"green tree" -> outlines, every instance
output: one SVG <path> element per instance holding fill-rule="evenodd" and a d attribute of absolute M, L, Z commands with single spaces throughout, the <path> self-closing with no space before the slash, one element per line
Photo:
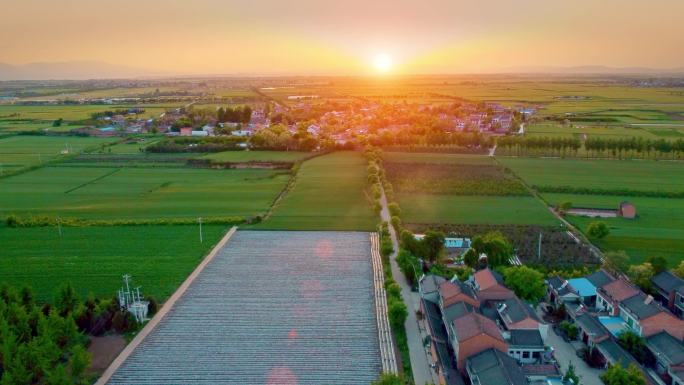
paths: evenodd
<path fill-rule="evenodd" d="M 82 383 L 85 375 L 86 371 L 90 364 L 90 355 L 82 345 L 78 345 L 73 348 L 71 352 L 72 354 L 69 360 L 69 366 L 72 379 L 74 384 Z"/>
<path fill-rule="evenodd" d="M 388 306 L 388 317 L 392 328 L 395 329 L 404 328 L 404 323 L 408 315 L 408 311 L 406 306 L 400 299 L 396 299 L 390 298 Z"/>
<path fill-rule="evenodd" d="M 634 332 L 630 330 L 625 330 L 619 334 L 618 338 L 618 342 L 621 346 L 635 357 L 635 359 L 641 363 L 644 363 L 648 359 L 647 350 L 646 344 L 644 338 L 640 336 Z"/>
<path fill-rule="evenodd" d="M 610 234 L 610 230 L 606 223 L 600 221 L 596 221 L 590 223 L 587 228 L 587 235 L 592 238 L 597 239 L 602 239 Z"/>
<path fill-rule="evenodd" d="M 558 207 L 559 212 L 563 214 L 567 213 L 572 207 L 572 203 L 568 201 L 566 201 L 561 203 L 560 203 Z"/>
<path fill-rule="evenodd" d="M 660 256 L 652 256 L 648 258 L 647 257 L 647 262 L 650 263 L 653 269 L 654 274 L 658 274 L 662 272 L 667 270 L 667 261 L 664 257 Z"/>
<path fill-rule="evenodd" d="M 681 261 L 680 263 L 673 271 L 674 274 L 681 278 L 684 278 L 684 261 Z"/>
<path fill-rule="evenodd" d="M 543 274 L 527 266 L 516 266 L 504 268 L 504 274 L 505 284 L 516 293 L 517 296 L 529 302 L 538 303 L 545 294 L 546 292 L 546 287 Z"/>
<path fill-rule="evenodd" d="M 606 371 L 600 377 L 604 384 L 609 385 L 646 385 L 646 380 L 640 370 L 632 362 L 626 370 L 618 364 L 610 365 Z"/>
<path fill-rule="evenodd" d="M 563 378 L 564 383 L 565 382 L 572 381 L 573 384 L 578 385 L 580 384 L 580 379 L 578 375 L 577 375 L 575 371 L 575 367 L 572 362 L 569 362 L 568 368 Z"/>
<path fill-rule="evenodd" d="M 488 232 L 483 236 L 475 236 L 471 244 L 471 248 L 474 249 L 478 256 L 483 253 L 487 255 L 487 263 L 491 268 L 502 265 L 507 265 L 509 260 L 513 254 L 513 247 L 505 236 L 500 231 Z"/>
<path fill-rule="evenodd" d="M 604 264 L 608 269 L 621 272 L 625 272 L 629 266 L 630 258 L 625 251 L 612 251 L 604 253 Z"/>
<path fill-rule="evenodd" d="M 463 260 L 464 264 L 471 268 L 476 268 L 478 264 L 479 259 L 479 255 L 478 254 L 475 250 L 471 248 L 471 249 L 467 250 L 465 254 L 463 256 Z"/>
<path fill-rule="evenodd" d="M 388 208 L 391 215 L 392 216 L 400 216 L 401 214 L 401 210 L 397 202 L 392 202 L 388 204 Z"/>
<path fill-rule="evenodd" d="M 437 231 L 428 230 L 425 235 L 425 236 L 421 242 L 423 246 L 425 254 L 424 256 L 428 261 L 433 262 L 438 261 L 444 249 L 444 243 L 445 237 L 444 233 Z"/>
<path fill-rule="evenodd" d="M 55 295 L 54 304 L 60 315 L 64 316 L 73 312 L 77 308 L 79 301 L 76 293 L 73 287 L 70 282 L 68 282 L 61 285 Z"/>
<path fill-rule="evenodd" d="M 650 293 L 654 291 L 653 290 L 651 279 L 654 275 L 654 271 L 652 266 L 649 262 L 642 263 L 644 264 L 630 266 L 627 272 L 627 274 L 631 280 L 645 291 Z"/>

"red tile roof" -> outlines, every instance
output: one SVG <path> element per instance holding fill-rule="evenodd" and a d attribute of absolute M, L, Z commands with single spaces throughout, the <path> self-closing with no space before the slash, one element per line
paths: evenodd
<path fill-rule="evenodd" d="M 602 294 L 604 293 L 608 295 L 612 300 L 620 302 L 624 300 L 632 297 L 640 293 L 638 289 L 629 283 L 622 279 L 619 279 L 615 281 L 610 283 L 599 289 Z"/>
<path fill-rule="evenodd" d="M 485 269 L 479 271 L 474 274 L 474 280 L 478 283 L 480 290 L 485 290 L 491 287 L 498 285 L 498 283 L 491 270 L 489 269 Z"/>
<path fill-rule="evenodd" d="M 472 313 L 458 318 L 453 322 L 454 330 L 457 340 L 461 342 L 480 335 L 485 334 L 493 338 L 503 341 L 504 340 L 496 324 L 492 320 L 477 313 Z"/>

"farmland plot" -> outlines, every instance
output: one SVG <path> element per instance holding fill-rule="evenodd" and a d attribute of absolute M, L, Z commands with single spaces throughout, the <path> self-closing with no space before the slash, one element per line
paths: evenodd
<path fill-rule="evenodd" d="M 367 233 L 349 232 L 286 232 L 238 231 L 197 277 L 168 314 L 113 375 L 109 384 L 210 384 L 223 383 L 246 384 L 367 384 L 376 379 L 381 370 L 380 354 L 374 306 L 369 237 Z"/>

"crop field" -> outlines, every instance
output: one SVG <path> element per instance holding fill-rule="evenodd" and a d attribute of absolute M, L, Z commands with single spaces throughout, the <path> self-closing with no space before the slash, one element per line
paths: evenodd
<path fill-rule="evenodd" d="M 78 126 L 77 122 L 82 120 L 89 119 L 92 113 L 101 112 L 109 110 L 124 109 L 135 107 L 135 105 L 47 105 L 43 106 L 17 105 L 0 105 L 0 131 L 30 131 L 44 128 L 53 131 L 67 131 Z M 181 103 L 170 103 L 166 104 L 159 104 L 139 105 L 146 110 L 140 115 L 141 118 L 156 117 L 168 109 L 178 107 L 182 105 Z M 60 118 L 65 120 L 61 127 L 52 127 L 52 122 Z M 73 121 L 76 125 L 69 125 Z"/>
<path fill-rule="evenodd" d="M 540 202 L 529 194 L 525 187 L 490 157 L 469 155 L 416 153 L 386 153 L 384 157 L 386 174 L 394 189 L 397 201 L 402 209 L 402 222 L 409 224 L 477 224 L 556 225 L 557 221 Z"/>
<path fill-rule="evenodd" d="M 491 224 L 502 225 L 506 224 L 521 225 L 534 225 L 551 226 L 558 225 L 558 221 L 539 201 L 530 196 L 525 197 L 511 196 L 467 196 L 394 193 L 402 211 L 402 221 L 411 224 Z"/>
<path fill-rule="evenodd" d="M 297 384 L 304 385 L 323 384 L 366 385 L 375 380 L 382 370 L 374 297 L 373 275 L 370 257 L 370 241 L 367 232 L 238 231 L 207 265 L 178 300 L 172 309 L 118 368 L 108 383 L 113 384 Z"/>
<path fill-rule="evenodd" d="M 22 168 L 37 165 L 54 159 L 61 156 L 61 152 L 68 148 L 73 153 L 77 153 L 89 149 L 93 149 L 103 144 L 110 143 L 119 139 L 113 138 L 64 137 L 50 136 L 27 136 L 19 135 L 0 138 L 0 163 L 3 171 L 13 171 Z"/>
<path fill-rule="evenodd" d="M 215 162 L 235 162 L 239 163 L 244 162 L 294 162 L 303 159 L 312 155 L 313 154 L 308 152 L 288 151 L 226 151 L 224 152 L 214 153 L 207 155 L 201 157 L 204 159 L 209 159 Z"/>
<path fill-rule="evenodd" d="M 135 285 L 140 285 L 143 293 L 164 300 L 172 293 L 227 230 L 227 226 L 213 225 L 203 225 L 203 242 L 199 243 L 199 226 L 126 226 L 104 227 L 62 227 L 62 237 L 55 227 L 11 228 L 0 225 L 0 283 L 6 282 L 17 287 L 28 284 L 33 287 L 39 301 L 51 301 L 55 290 L 62 283 L 70 281 L 84 298 L 90 292 L 99 297 L 111 298 L 121 286 L 122 274 L 132 274 Z"/>
<path fill-rule="evenodd" d="M 585 139 L 591 137 L 597 137 L 609 139 L 624 137 L 635 137 L 647 139 L 675 139 L 684 136 L 684 127 L 655 125 L 653 126 L 637 126 L 633 125 L 625 126 L 578 125 L 566 126 L 556 123 L 534 123 L 526 126 L 526 131 L 525 135 L 543 137 L 556 137 Z"/>
<path fill-rule="evenodd" d="M 372 210 L 370 197 L 365 195 L 367 182 L 365 158 L 359 153 L 351 152 L 336 152 L 308 160 L 302 164 L 293 188 L 275 208 L 273 214 L 263 223 L 255 227 L 261 229 L 320 230 L 360 230 L 369 231 L 375 229 L 377 218 Z"/>
<path fill-rule="evenodd" d="M 671 193 L 684 192 L 684 163 L 677 161 L 629 160 L 598 160 L 564 159 L 516 158 L 498 157 L 501 163 L 512 170 L 527 183 L 539 189 L 543 192 L 546 187 L 563 187 L 592 189 L 606 191 L 618 191 L 627 189 L 639 192 L 656 192 Z"/>
<path fill-rule="evenodd" d="M 601 218 L 611 229 L 611 235 L 595 243 L 604 250 L 625 250 L 635 263 L 639 263 L 649 256 L 663 256 L 673 265 L 684 259 L 684 199 L 666 197 L 670 194 L 681 194 L 684 190 L 684 166 L 681 162 L 651 161 L 573 160 L 549 159 L 498 158 L 501 162 L 512 169 L 529 184 L 536 186 L 550 206 L 570 201 L 574 207 L 616 209 L 621 201 L 629 201 L 637 207 L 637 219 Z M 566 216 L 569 221 L 583 230 L 596 219 L 574 216 Z"/>
<path fill-rule="evenodd" d="M 0 210 L 0 217 L 13 213 L 21 216 L 34 215 L 48 215 L 92 219 L 132 219 L 185 218 L 225 216 L 251 216 L 265 213 L 291 176 L 288 172 L 250 169 L 236 170 L 216 170 L 174 167 L 126 167 L 68 166 L 59 167 L 46 167 L 0 180 L 0 201 L 4 202 Z"/>
<path fill-rule="evenodd" d="M 599 219 L 609 225 L 611 233 L 605 238 L 594 242 L 604 250 L 625 250 L 634 263 L 640 263 L 650 256 L 661 256 L 667 259 L 672 268 L 684 259 L 684 199 L 655 198 L 599 195 L 544 194 L 544 198 L 553 203 L 568 201 L 577 207 L 607 208 L 616 209 L 620 201 L 628 201 L 634 204 L 637 210 L 637 219 L 613 218 L 605 218 Z M 569 216 L 565 218 L 581 229 L 586 230 L 588 224 L 598 219 L 575 216 Z"/>

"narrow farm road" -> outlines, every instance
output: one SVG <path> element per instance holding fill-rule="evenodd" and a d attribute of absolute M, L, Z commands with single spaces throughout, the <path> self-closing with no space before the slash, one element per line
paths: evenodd
<path fill-rule="evenodd" d="M 429 365 L 430 361 L 427 356 L 427 352 L 423 344 L 425 332 L 421 331 L 420 322 L 416 315 L 416 311 L 420 309 L 420 299 L 418 294 L 411 291 L 411 287 L 396 262 L 399 246 L 396 232 L 390 224 L 389 229 L 394 251 L 390 256 L 390 261 L 392 273 L 395 281 L 400 285 L 402 298 L 407 307 L 408 315 L 404 325 L 406 330 L 411 364 L 415 384 L 418 385 L 439 383 L 433 371 Z M 381 217 L 383 221 L 390 223 L 391 215 L 388 208 L 388 204 L 383 188 L 380 202 L 382 206 Z"/>

